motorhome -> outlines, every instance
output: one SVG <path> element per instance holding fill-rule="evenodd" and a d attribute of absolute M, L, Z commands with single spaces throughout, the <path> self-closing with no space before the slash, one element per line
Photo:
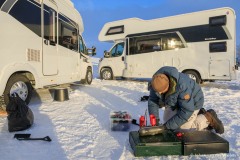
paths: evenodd
<path fill-rule="evenodd" d="M 144 20 L 136 18 L 127 19 L 106 23 L 103 27 L 99 34 L 99 40 L 105 42 L 114 42 L 114 44 L 110 50 L 104 52 L 104 58 L 101 59 L 99 65 L 99 73 L 101 78 L 106 80 L 113 79 L 117 77 L 132 78 L 151 78 L 156 71 L 163 66 L 175 66 L 179 71 L 187 74 L 198 82 L 217 80 L 232 80 L 236 79 L 236 17 L 235 12 L 233 9 L 225 7 L 226 8 L 220 8 L 161 18 L 149 20 Z"/>
<path fill-rule="evenodd" d="M 40 88 L 83 80 L 83 81 L 91 85 L 92 79 L 92 64 L 88 50 L 85 45 L 82 35 L 84 28 L 82 19 L 80 14 L 74 7 L 73 3 L 68 0 L 0 0 L 0 17 L 1 21 L 0 26 L 0 82 L 0 92 L 2 103 L 8 104 L 9 100 L 8 96 L 15 92 L 24 100 L 29 103 L 32 94 L 32 90 Z M 91 53 L 95 55 L 95 48 L 91 48 Z"/>

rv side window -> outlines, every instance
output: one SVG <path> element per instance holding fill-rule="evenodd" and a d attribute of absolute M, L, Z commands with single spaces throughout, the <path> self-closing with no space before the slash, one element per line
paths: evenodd
<path fill-rule="evenodd" d="M 226 15 L 222 15 L 222 16 L 211 17 L 209 18 L 209 22 L 210 26 L 221 26 L 226 25 L 227 21 Z"/>
<path fill-rule="evenodd" d="M 0 9 L 2 6 L 5 2 L 6 1 L 2 0 L 0 2 Z"/>
<path fill-rule="evenodd" d="M 130 46 L 130 55 L 135 54 L 147 53 L 151 52 L 160 51 L 171 50 L 175 49 L 184 48 L 184 46 L 181 40 L 177 34 L 175 33 L 168 33 L 164 34 L 152 35 L 147 35 L 136 37 L 130 38 L 130 42 L 129 40 Z"/>
<path fill-rule="evenodd" d="M 87 55 L 87 50 L 83 40 L 81 36 L 79 36 L 79 51 L 82 53 Z"/>
<path fill-rule="evenodd" d="M 33 4 L 32 2 L 28 1 L 16 1 L 16 2 L 12 7 L 12 8 L 9 13 L 11 15 L 20 22 L 36 34 L 40 37 L 41 37 L 41 6 L 38 4 Z M 1 1 L 0 3 L 2 3 L 5 1 Z M 12 3 L 14 2 L 9 2 Z M 32 16 L 29 16 L 30 15 Z"/>
<path fill-rule="evenodd" d="M 227 52 L 227 42 L 216 42 L 214 43 L 209 43 L 209 49 L 210 53 L 219 52 Z"/>
<path fill-rule="evenodd" d="M 161 46 L 162 44 L 162 50 L 171 50 L 175 49 L 184 48 L 184 44 L 183 43 L 179 37 L 176 33 L 169 33 L 167 34 L 163 34 L 162 37 Z"/>
<path fill-rule="evenodd" d="M 114 49 L 113 47 L 110 53 L 112 58 L 113 57 L 118 57 L 122 55 L 123 53 L 124 47 L 124 43 L 120 43 L 116 45 L 115 44 Z"/>
<path fill-rule="evenodd" d="M 69 49 L 73 50 L 78 51 L 78 38 L 77 36 L 78 32 L 76 28 L 74 28 L 66 23 L 62 22 L 61 25 L 60 35 L 62 35 L 59 38 L 59 44 Z"/>
<path fill-rule="evenodd" d="M 47 8 L 47 12 L 45 9 L 44 15 L 44 38 L 51 41 L 56 43 L 56 38 L 57 32 L 56 34 L 57 28 L 56 29 L 57 25 L 57 23 L 56 25 L 57 20 L 56 18 L 57 14 L 54 10 L 46 6 L 45 7 L 46 10 Z"/>

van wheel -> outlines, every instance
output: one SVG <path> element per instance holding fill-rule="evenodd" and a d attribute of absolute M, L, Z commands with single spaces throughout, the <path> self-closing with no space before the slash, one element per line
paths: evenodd
<path fill-rule="evenodd" d="M 6 106 L 9 102 L 9 95 L 12 95 L 13 93 L 17 93 L 21 99 L 25 101 L 28 105 L 30 101 L 32 96 L 32 86 L 29 80 L 26 76 L 20 75 L 14 75 L 12 76 L 11 76 L 7 83 L 5 90 L 3 94 L 4 102 Z"/>
<path fill-rule="evenodd" d="M 187 74 L 187 75 L 192 79 L 196 81 L 196 83 L 200 84 L 202 82 L 200 77 L 199 74 L 194 71 L 187 71 L 183 73 Z"/>
<path fill-rule="evenodd" d="M 104 68 L 103 70 L 102 68 L 101 75 L 101 79 L 108 80 L 113 80 L 113 75 L 112 70 L 108 68 Z"/>
<path fill-rule="evenodd" d="M 86 74 L 85 79 L 81 80 L 81 83 L 85 84 L 89 84 L 89 86 L 92 82 L 93 78 L 93 76 L 91 68 L 88 68 Z"/>

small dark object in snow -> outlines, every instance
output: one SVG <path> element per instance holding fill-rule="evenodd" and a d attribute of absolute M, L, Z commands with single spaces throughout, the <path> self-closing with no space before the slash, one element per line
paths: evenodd
<path fill-rule="evenodd" d="M 144 102 L 147 101 L 148 101 L 149 97 L 150 96 L 145 96 L 141 97 L 140 101 Z"/>
<path fill-rule="evenodd" d="M 138 125 L 140 124 L 138 124 L 136 119 L 132 119 L 132 124 L 140 126 Z"/>
<path fill-rule="evenodd" d="M 63 102 L 64 101 L 69 100 L 68 89 L 66 88 L 56 88 L 54 91 L 54 100 L 57 101 Z"/>
<path fill-rule="evenodd" d="M 51 138 L 48 136 L 41 138 L 30 138 L 31 134 L 15 134 L 14 137 L 15 138 L 19 140 L 41 140 L 51 142 Z"/>
<path fill-rule="evenodd" d="M 30 138 L 31 134 L 16 134 L 15 133 L 14 138 L 18 139 L 19 138 Z"/>
<path fill-rule="evenodd" d="M 128 131 L 130 129 L 130 125 L 131 121 L 132 121 L 131 116 L 128 112 L 124 111 L 115 111 L 110 113 L 111 129 L 113 131 Z"/>
<path fill-rule="evenodd" d="M 9 100 L 10 100 L 6 108 L 7 113 L 8 115 L 7 120 L 8 118 L 8 128 L 9 132 L 21 131 L 30 128 L 32 125 L 34 120 L 34 116 L 32 110 L 26 105 L 25 101 L 21 99 L 17 93 L 15 93 L 11 96 L 9 96 Z"/>

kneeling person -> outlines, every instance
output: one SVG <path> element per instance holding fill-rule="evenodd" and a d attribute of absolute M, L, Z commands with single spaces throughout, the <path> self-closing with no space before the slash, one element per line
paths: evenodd
<path fill-rule="evenodd" d="M 192 79 L 187 75 L 180 72 L 174 67 L 170 67 L 166 66 L 161 68 L 153 75 L 150 87 L 150 94 L 149 98 L 148 103 L 149 114 L 154 114 L 159 123 L 159 108 L 165 107 L 164 115 L 163 119 L 164 119 L 163 129 L 169 129 L 174 130 L 183 129 L 181 130 L 190 129 L 203 130 L 207 128 L 213 128 L 216 132 L 220 134 L 224 133 L 224 128 L 222 122 L 219 120 L 215 111 L 211 109 L 207 111 L 203 110 L 204 96 L 200 86 Z"/>

